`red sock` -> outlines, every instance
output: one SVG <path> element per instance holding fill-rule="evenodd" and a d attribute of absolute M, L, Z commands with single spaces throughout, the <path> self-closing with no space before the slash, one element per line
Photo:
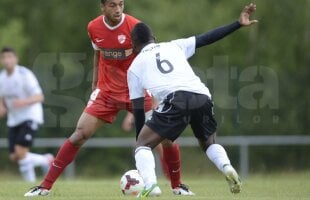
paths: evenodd
<path fill-rule="evenodd" d="M 41 185 L 47 189 L 51 189 L 54 183 L 64 170 L 66 167 L 68 165 L 74 160 L 78 152 L 79 148 L 75 147 L 69 140 L 66 140 L 59 150 L 59 151 L 53 163 L 50 168 Z"/>
<path fill-rule="evenodd" d="M 163 155 L 164 159 L 168 166 L 170 177 L 171 183 L 171 187 L 174 188 L 178 187 L 181 183 L 181 166 L 180 161 L 181 163 L 180 157 L 180 153 L 178 144 L 175 144 L 171 147 L 163 147 Z"/>
<path fill-rule="evenodd" d="M 162 169 L 164 174 L 168 180 L 172 180 L 171 179 L 169 171 L 168 165 L 164 159 L 164 158 L 162 155 L 160 158 Z"/>

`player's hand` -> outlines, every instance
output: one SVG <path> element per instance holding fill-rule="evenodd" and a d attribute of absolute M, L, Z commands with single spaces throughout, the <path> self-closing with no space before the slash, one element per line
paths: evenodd
<path fill-rule="evenodd" d="M 128 112 L 122 123 L 122 129 L 127 132 L 129 132 L 133 129 L 134 123 L 134 118 L 133 114 L 132 114 Z"/>
<path fill-rule="evenodd" d="M 29 105 L 28 101 L 23 99 L 15 99 L 13 102 L 13 106 L 15 109 L 19 109 Z"/>
<path fill-rule="evenodd" d="M 245 7 L 242 11 L 240 15 L 239 22 L 242 26 L 249 26 L 258 22 L 258 20 L 250 20 L 250 16 L 256 11 L 256 4 L 250 3 L 252 4 L 250 4 L 246 6 Z"/>

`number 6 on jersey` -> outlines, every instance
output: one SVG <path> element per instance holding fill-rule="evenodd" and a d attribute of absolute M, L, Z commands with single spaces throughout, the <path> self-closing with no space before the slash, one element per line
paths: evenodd
<path fill-rule="evenodd" d="M 172 72 L 174 68 L 172 64 L 167 60 L 161 60 L 160 57 L 160 53 L 158 53 L 157 52 L 156 57 L 157 66 L 161 73 L 166 74 Z M 166 70 L 163 66 L 163 64 L 167 65 L 168 67 Z"/>

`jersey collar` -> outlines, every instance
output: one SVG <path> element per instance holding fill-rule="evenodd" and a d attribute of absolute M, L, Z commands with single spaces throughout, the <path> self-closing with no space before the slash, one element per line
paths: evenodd
<path fill-rule="evenodd" d="M 123 12 L 122 17 L 122 19 L 120 23 L 119 24 L 115 26 L 111 26 L 105 22 L 104 18 L 106 17 L 104 15 L 102 18 L 103 22 L 107 28 L 111 30 L 115 30 L 116 29 L 122 25 L 125 19 L 125 15 Z"/>
<path fill-rule="evenodd" d="M 142 48 L 140 52 L 144 52 L 142 51 L 146 50 L 152 46 L 156 45 L 156 43 L 151 43 L 149 44 L 148 44 L 144 47 Z"/>

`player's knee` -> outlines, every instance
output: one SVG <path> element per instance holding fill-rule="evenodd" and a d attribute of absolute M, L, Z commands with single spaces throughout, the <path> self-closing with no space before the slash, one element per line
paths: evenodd
<path fill-rule="evenodd" d="M 84 127 L 77 127 L 75 131 L 70 138 L 70 142 L 74 145 L 77 146 L 81 146 L 90 138 L 92 134 L 90 130 Z"/>
<path fill-rule="evenodd" d="M 153 149 L 158 145 L 154 145 L 153 142 L 144 140 L 138 138 L 137 142 L 136 143 L 136 148 L 143 147 L 148 147 L 152 149 Z"/>
<path fill-rule="evenodd" d="M 144 141 L 138 138 L 136 142 L 136 146 L 134 147 L 138 148 L 143 146 L 147 146 L 147 143 Z"/>
<path fill-rule="evenodd" d="M 163 147 L 170 147 L 174 146 L 174 142 L 173 142 L 170 140 L 169 140 L 165 139 L 167 140 L 163 140 L 161 143 Z"/>
<path fill-rule="evenodd" d="M 200 145 L 202 149 L 204 152 L 212 145 L 216 143 L 215 138 L 216 134 L 212 134 L 214 135 L 209 136 L 207 140 L 199 140 Z"/>

